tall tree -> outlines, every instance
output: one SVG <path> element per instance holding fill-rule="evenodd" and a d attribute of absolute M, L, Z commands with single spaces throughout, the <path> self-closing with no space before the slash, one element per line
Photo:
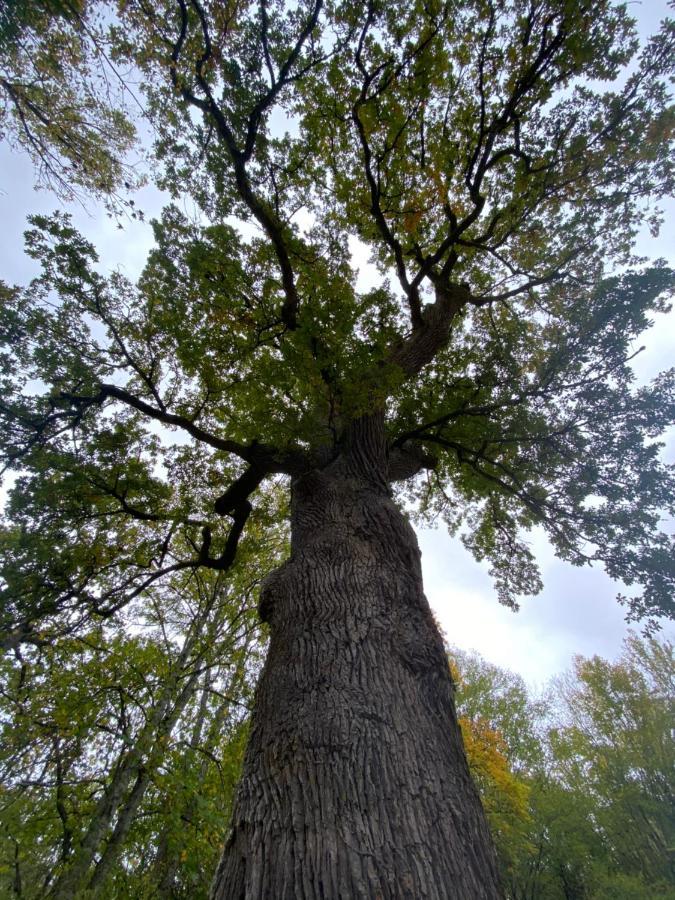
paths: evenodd
<path fill-rule="evenodd" d="M 27 899 L 47 896 L 70 898 L 87 889 L 95 893 L 104 885 L 118 895 L 144 897 L 148 879 L 141 878 L 132 862 L 137 853 L 157 883 L 163 880 L 168 891 L 177 881 L 187 883 L 209 859 L 213 868 L 226 823 L 213 820 L 226 814 L 232 800 L 232 779 L 237 774 L 243 721 L 256 660 L 255 604 L 242 581 L 226 588 L 219 573 L 207 578 L 193 574 L 178 581 L 172 590 L 155 591 L 145 600 L 149 608 L 129 608 L 126 621 L 109 622 L 37 647 L 25 647 L 15 660 L 8 659 L 3 670 L 0 771 L 3 785 L 0 819 L 3 832 L 0 842 L 1 880 L 14 882 L 14 894 Z M 196 850 L 193 866 L 185 866 L 177 879 L 174 857 L 187 847 Z"/>
<path fill-rule="evenodd" d="M 232 826 L 213 888 L 213 897 L 372 897 L 489 898 L 500 896 L 495 858 L 462 748 L 445 653 L 424 596 L 416 538 L 396 498 L 415 499 L 423 514 L 444 514 L 477 557 L 490 559 L 499 598 L 508 605 L 540 583 L 523 531 L 543 525 L 559 555 L 576 564 L 597 562 L 633 589 L 623 598 L 632 617 L 672 615 L 672 555 L 658 521 L 674 494 L 654 440 L 672 420 L 673 378 L 635 389 L 629 362 L 633 340 L 664 305 L 674 277 L 661 265 L 632 269 L 631 244 L 654 199 L 672 187 L 667 82 L 675 31 L 667 22 L 640 55 L 626 7 L 589 0 L 419 0 L 403 9 L 381 2 L 224 2 L 128 0 L 111 17 L 111 60 L 133 65 L 143 80 L 158 182 L 178 198 L 189 194 L 203 215 L 192 222 L 171 205 L 155 225 L 156 246 L 138 283 L 99 271 L 95 250 L 62 216 L 34 220 L 27 244 L 43 271 L 28 289 L 6 287 L 0 332 L 12 351 L 4 355 L 2 452 L 20 474 L 11 504 L 15 522 L 4 530 L 4 643 L 12 649 L 114 615 L 165 579 L 198 570 L 230 571 L 249 528 L 273 527 L 282 511 L 261 489 L 279 475 L 290 481 L 291 557 L 265 581 L 259 609 L 271 636 Z M 369 247 L 382 275 L 376 289 L 360 290 L 349 244 L 355 237 Z M 289 132 L 274 126 L 285 114 Z"/>
<path fill-rule="evenodd" d="M 550 737 L 558 771 L 573 791 L 587 793 L 593 800 L 597 827 L 603 835 L 608 849 L 610 875 L 618 873 L 635 878 L 645 891 L 669 893 L 675 888 L 675 861 L 673 857 L 675 834 L 672 812 L 675 801 L 673 774 L 675 759 L 672 737 L 672 726 L 675 709 L 675 661 L 672 642 L 640 639 L 633 634 L 627 641 L 622 657 L 613 664 L 596 656 L 591 659 L 576 658 L 573 676 L 560 680 L 558 686 L 561 705 L 560 724 Z"/>
<path fill-rule="evenodd" d="M 672 897 L 675 878 L 672 862 L 673 752 L 671 731 L 675 698 L 673 644 L 665 640 L 641 639 L 631 633 L 618 660 L 576 658 L 572 671 L 550 683 L 544 700 L 532 701 L 519 677 L 474 655 L 452 650 L 451 664 L 457 685 L 457 706 L 472 774 L 476 778 L 495 839 L 506 896 L 514 900 L 571 900 L 575 898 L 642 900 Z"/>

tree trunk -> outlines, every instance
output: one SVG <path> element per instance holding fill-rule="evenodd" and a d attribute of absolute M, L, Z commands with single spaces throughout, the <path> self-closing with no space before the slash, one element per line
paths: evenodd
<path fill-rule="evenodd" d="M 296 479 L 292 486 L 292 550 L 290 559 L 264 584 L 260 613 L 270 624 L 271 644 L 257 694 L 252 730 L 233 817 L 232 828 L 212 889 L 213 900 L 344 900 L 401 898 L 475 900 L 501 897 L 494 852 L 480 802 L 468 770 L 456 717 L 446 652 L 422 590 L 420 554 L 412 528 L 390 497 L 382 418 L 373 416 L 356 423 L 344 453 L 328 467 Z"/>

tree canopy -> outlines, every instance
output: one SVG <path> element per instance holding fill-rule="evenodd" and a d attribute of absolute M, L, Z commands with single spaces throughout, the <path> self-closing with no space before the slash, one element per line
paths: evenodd
<path fill-rule="evenodd" d="M 141 186 L 142 180 L 128 155 L 134 144 L 136 131 L 127 109 L 137 99 L 109 57 L 103 4 L 66 0 L 46 0 L 37 4 L 26 0 L 8 0 L 0 11 L 0 126 L 13 147 L 27 150 L 35 166 L 37 184 L 54 191 L 61 200 L 81 200 L 89 194 L 101 200 L 112 210 L 130 209 L 124 190 Z"/>
<path fill-rule="evenodd" d="M 3 457 L 18 474 L 3 531 L 4 633 L 9 644 L 112 613 L 175 572 L 229 568 L 259 484 L 323 464 L 345 444 L 351 423 L 373 407 L 385 410 L 392 480 L 401 480 L 423 516 L 443 515 L 477 558 L 489 560 L 500 599 L 509 605 L 541 586 L 538 571 L 523 534 L 543 525 L 559 556 L 578 565 L 596 561 L 630 589 L 623 598 L 631 618 L 672 615 L 672 548 L 659 523 L 673 496 L 672 479 L 660 461 L 658 437 L 673 419 L 673 373 L 637 388 L 629 363 L 636 338 L 667 303 L 674 277 L 662 263 L 647 264 L 631 255 L 632 240 L 647 220 L 655 226 L 653 200 L 672 188 L 671 119 L 667 81 L 675 37 L 669 20 L 641 51 L 624 5 L 529 0 L 414 3 L 403 12 L 386 4 L 178 3 L 10 7 L 3 24 L 5 117 L 45 166 L 58 154 L 59 178 L 108 195 L 121 186 L 124 154 L 132 138 L 129 108 L 111 106 L 85 60 L 97 59 L 140 80 L 155 177 L 175 200 L 154 224 L 155 246 L 137 283 L 99 269 L 95 248 L 61 215 L 34 218 L 26 246 L 43 270 L 28 288 L 3 286 Z M 48 104 L 62 127 L 102 147 L 91 162 L 106 186 L 82 179 L 74 158 L 89 152 L 41 120 L 37 103 Z M 380 286 L 362 291 L 351 254 L 354 239 L 366 244 L 382 272 Z M 270 523 L 277 514 L 262 497 L 253 514 Z M 202 212 L 190 219 L 177 203 L 188 195 Z M 67 122 L 47 92 L 75 111 Z M 105 118 L 111 108 L 129 124 L 118 128 Z M 81 118 L 89 109 L 97 138 Z"/>
<path fill-rule="evenodd" d="M 0 756 L 1 883 L 3 895 L 37 899 L 58 890 L 63 867 L 98 896 L 138 897 L 163 896 L 205 896 L 223 841 L 246 735 L 249 703 L 262 649 L 257 623 L 254 573 L 247 571 L 249 581 L 233 579 L 224 590 L 222 573 L 184 578 L 171 589 L 153 593 L 125 621 L 95 625 L 31 653 L 3 659 L 1 679 L 2 745 Z"/>

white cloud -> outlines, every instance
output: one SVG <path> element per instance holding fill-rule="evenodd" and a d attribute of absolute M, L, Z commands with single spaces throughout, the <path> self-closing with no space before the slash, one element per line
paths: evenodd
<path fill-rule="evenodd" d="M 423 529 L 418 532 L 426 594 L 449 644 L 477 651 L 495 664 L 518 672 L 534 687 L 540 686 L 552 676 L 568 668 L 574 655 L 616 657 L 629 630 L 624 618 L 625 610 L 616 603 L 617 586 L 599 569 L 577 568 L 555 559 L 549 547 L 536 553 L 542 564 L 545 587 L 539 596 L 523 598 L 520 610 L 516 613 L 498 604 L 487 570 L 474 561 L 458 541 L 450 538 L 444 530 Z M 666 636 L 675 640 L 675 624 L 666 623 L 662 632 Z"/>

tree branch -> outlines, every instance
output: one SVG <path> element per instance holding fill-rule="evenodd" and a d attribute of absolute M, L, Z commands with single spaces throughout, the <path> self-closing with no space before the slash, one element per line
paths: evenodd
<path fill-rule="evenodd" d="M 453 321 L 456 315 L 467 303 L 471 302 L 471 295 L 467 284 L 453 284 L 434 276 L 436 301 L 425 307 L 422 313 L 422 324 L 405 338 L 401 339 L 390 351 L 389 360 L 403 370 L 406 375 L 411 376 L 416 374 L 426 365 L 432 361 L 437 353 L 448 341 Z"/>
<path fill-rule="evenodd" d="M 100 405 L 107 399 L 116 399 L 157 421 L 168 426 L 177 427 L 185 431 L 197 440 L 219 450 L 236 455 L 247 462 L 264 468 L 267 473 L 278 472 L 289 474 L 299 474 L 307 466 L 306 454 L 300 450 L 279 451 L 275 448 L 255 442 L 247 445 L 214 435 L 197 425 L 189 418 L 156 408 L 122 388 L 111 384 L 101 384 L 97 396 L 83 396 L 63 391 L 58 395 L 79 408 Z"/>
<path fill-rule="evenodd" d="M 281 319 L 290 330 L 296 329 L 299 298 L 283 225 L 269 207 L 253 190 L 245 165 L 253 155 L 260 125 L 265 112 L 273 103 L 279 93 L 292 79 L 291 70 L 297 61 L 308 38 L 316 26 L 324 0 L 317 0 L 296 42 L 269 89 L 258 101 L 249 114 L 244 149 L 240 150 L 235 136 L 214 96 L 203 71 L 213 52 L 206 16 L 198 0 L 189 0 L 199 17 L 204 43 L 204 51 L 195 64 L 195 79 L 207 100 L 201 100 L 179 80 L 177 65 L 186 39 L 188 18 L 185 0 L 178 0 L 181 13 L 181 29 L 172 52 L 171 78 L 174 85 L 188 103 L 195 106 L 210 116 L 215 123 L 217 132 L 227 149 L 232 163 L 238 194 L 267 235 L 273 246 L 281 272 L 285 300 L 281 310 Z"/>

